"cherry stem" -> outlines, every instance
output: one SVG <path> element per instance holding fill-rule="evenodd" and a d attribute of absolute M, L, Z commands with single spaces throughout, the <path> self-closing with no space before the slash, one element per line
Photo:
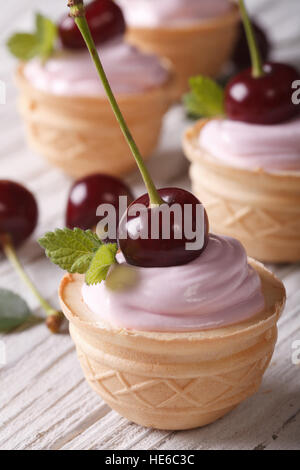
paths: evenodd
<path fill-rule="evenodd" d="M 129 146 L 138 166 L 148 192 L 151 206 L 155 206 L 163 204 L 163 201 L 160 196 L 146 167 L 137 145 L 128 127 L 124 117 L 116 100 L 103 67 L 88 25 L 85 14 L 84 4 L 83 0 L 70 0 L 68 4 L 70 8 L 70 14 L 74 19 L 84 39 L 102 82 L 113 111 Z"/>
<path fill-rule="evenodd" d="M 247 10 L 245 6 L 244 0 L 239 0 L 239 5 L 248 43 L 251 57 L 252 65 L 252 74 L 254 78 L 258 78 L 264 76 L 263 63 L 257 42 L 255 34 L 254 29 L 250 20 Z"/>
<path fill-rule="evenodd" d="M 9 235 L 5 234 L 0 236 L 0 243 L 3 250 L 7 258 L 11 263 L 20 277 L 27 286 L 38 301 L 40 305 L 45 311 L 48 318 L 54 317 L 63 318 L 62 312 L 55 310 L 41 295 L 29 277 L 24 270 L 19 260 L 14 247 L 12 243 Z"/>

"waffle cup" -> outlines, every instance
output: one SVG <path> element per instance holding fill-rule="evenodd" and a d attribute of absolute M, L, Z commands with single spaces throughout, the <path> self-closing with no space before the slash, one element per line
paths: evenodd
<path fill-rule="evenodd" d="M 40 91 L 30 85 L 23 73 L 22 64 L 17 71 L 17 85 L 20 91 L 19 108 L 26 125 L 28 141 L 32 148 L 47 159 L 52 165 L 60 168 L 69 175 L 76 178 L 98 172 L 119 176 L 135 168 L 135 163 L 106 97 L 79 97 L 57 96 Z M 170 67 L 166 64 L 170 70 L 170 78 L 165 84 L 143 93 L 117 96 L 120 107 L 144 157 L 149 157 L 157 145 L 161 129 L 162 119 L 172 102 L 172 92 L 174 84 L 173 75 Z"/>
<path fill-rule="evenodd" d="M 70 333 L 75 343 L 79 359 L 87 381 L 109 406 L 131 421 L 149 427 L 170 430 L 188 429 L 208 424 L 220 418 L 258 390 L 264 373 L 271 359 L 277 339 L 277 323 L 285 302 L 285 291 L 281 282 L 258 262 L 250 260 L 251 264 L 260 275 L 265 299 L 265 310 L 249 321 L 216 330 L 182 333 L 154 333 L 115 329 L 99 321 L 83 302 L 81 292 L 83 276 L 67 274 L 62 280 L 59 291 L 61 306 L 70 323 Z"/>
<path fill-rule="evenodd" d="M 231 236 L 241 241 L 249 255 L 261 261 L 273 263 L 294 262 L 300 261 L 300 171 L 268 173 L 262 170 L 249 170 L 228 166 L 213 158 L 199 147 L 199 134 L 207 121 L 201 120 L 185 133 L 183 146 L 186 155 L 192 163 L 190 171 L 193 191 L 206 207 L 213 232 Z"/>
<path fill-rule="evenodd" d="M 215 77 L 221 72 L 222 68 L 230 58 L 237 38 L 240 16 L 237 8 L 231 12 L 219 18 L 207 21 L 202 21 L 197 24 L 186 27 L 152 27 L 129 27 L 127 35 L 128 41 L 149 52 L 153 52 L 161 57 L 167 57 L 173 64 L 177 77 L 176 86 L 174 89 L 174 99 L 177 100 L 181 98 L 182 94 L 188 90 L 188 81 L 190 77 L 200 74 Z"/>

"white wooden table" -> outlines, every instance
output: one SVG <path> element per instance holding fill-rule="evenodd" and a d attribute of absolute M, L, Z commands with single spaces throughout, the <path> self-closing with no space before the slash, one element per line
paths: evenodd
<path fill-rule="evenodd" d="M 288 293 L 287 307 L 279 325 L 279 339 L 273 360 L 266 374 L 260 391 L 223 419 L 203 429 L 181 432 L 162 432 L 143 428 L 127 421 L 112 411 L 89 387 L 85 381 L 77 360 L 73 344 L 68 334 L 50 335 L 43 323 L 0 337 L 6 349 L 7 364 L 0 369 L 0 449 L 132 449 L 171 449 L 300 449 L 300 367 L 292 364 L 293 342 L 300 340 L 300 265 L 288 265 L 271 267 L 284 282 Z M 22 124 L 17 114 L 15 104 L 15 91 L 12 79 L 14 62 L 1 46 L 0 59 L 0 79 L 7 85 L 7 105 L 0 105 L 1 130 L 0 161 L 0 177 L 13 179 L 25 183 L 35 194 L 39 201 L 40 213 L 39 225 L 34 237 L 21 248 L 20 256 L 30 275 L 50 301 L 57 305 L 57 288 L 62 272 L 47 261 L 35 240 L 46 231 L 62 226 L 67 193 L 71 182 L 57 170 L 51 168 L 27 148 L 22 131 Z M 276 0 L 249 0 L 249 6 L 260 13 L 262 22 L 274 29 L 275 57 L 300 63 L 300 0 L 289 0 L 281 3 Z M 170 183 L 188 186 L 186 175 L 186 164 L 181 154 L 179 134 L 186 124 L 181 110 L 179 106 L 170 112 L 165 121 L 164 135 L 157 154 L 150 163 L 151 170 L 157 182 L 164 185 Z M 1 45 L 12 31 L 30 25 L 33 10 L 41 9 L 55 17 L 65 10 L 66 0 L 54 0 L 50 2 L 10 0 L 1 6 L 0 29 Z M 19 292 L 25 297 L 36 314 L 41 315 L 34 300 L 27 292 L 5 259 L 0 259 L 0 286 Z M 133 175 L 130 179 L 139 194 L 142 188 L 138 175 Z M 170 156 L 176 157 L 177 166 L 170 165 Z"/>

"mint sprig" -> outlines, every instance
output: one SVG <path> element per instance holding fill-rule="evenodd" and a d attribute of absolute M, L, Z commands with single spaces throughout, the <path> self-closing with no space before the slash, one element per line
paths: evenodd
<path fill-rule="evenodd" d="M 86 280 L 87 284 L 96 284 L 101 282 L 106 279 L 110 266 L 116 263 L 117 244 L 104 244 L 95 233 L 90 230 L 84 231 L 78 228 L 71 230 L 66 228 L 64 229 L 57 229 L 53 232 L 46 233 L 39 241 L 40 245 L 45 249 L 47 257 L 55 264 L 70 273 L 86 274 Z"/>
<path fill-rule="evenodd" d="M 35 21 L 36 31 L 33 33 L 18 33 L 11 36 L 7 42 L 7 46 L 11 53 L 19 59 L 25 61 L 30 60 L 35 57 L 39 57 L 43 60 L 47 60 L 53 53 L 58 33 L 56 24 L 46 17 L 38 13 L 36 16 Z"/>
<path fill-rule="evenodd" d="M 208 118 L 225 115 L 224 96 L 224 91 L 222 87 L 213 80 L 207 77 L 201 76 L 192 77 L 189 82 L 191 90 L 192 91 L 185 95 L 183 99 L 186 110 L 189 114 L 195 117 L 206 117 Z"/>
<path fill-rule="evenodd" d="M 98 250 L 94 256 L 86 273 L 85 279 L 87 284 L 90 285 L 96 284 L 106 279 L 106 277 L 110 268 L 115 262 L 117 251 L 117 244 L 107 244 L 101 246 Z"/>

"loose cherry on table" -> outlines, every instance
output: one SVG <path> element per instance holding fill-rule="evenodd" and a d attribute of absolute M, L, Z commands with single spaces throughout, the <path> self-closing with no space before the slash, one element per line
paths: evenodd
<path fill-rule="evenodd" d="M 155 239 L 150 237 L 145 239 L 136 236 L 145 228 L 151 234 L 152 220 L 151 215 L 154 208 L 149 207 L 149 196 L 146 194 L 137 199 L 132 205 L 141 204 L 147 208 L 147 217 L 142 217 L 138 214 L 134 216 L 127 214 L 121 220 L 119 228 L 119 246 L 128 264 L 144 267 L 167 267 L 187 264 L 197 258 L 205 249 L 207 245 L 209 225 L 206 211 L 204 211 L 204 221 L 197 220 L 196 213 L 196 208 L 200 203 L 198 199 L 191 193 L 182 189 L 174 188 L 159 189 L 158 192 L 164 203 L 170 206 L 177 204 L 181 207 L 183 216 L 180 227 L 176 223 L 176 219 L 171 214 L 169 230 L 170 230 L 170 239 L 163 239 L 162 222 L 162 216 L 159 220 L 158 230 L 159 238 Z M 204 223 L 204 242 L 202 247 L 194 250 L 186 250 L 186 243 L 193 242 L 185 237 L 183 229 L 187 221 L 194 232 L 196 228 L 196 223 Z M 191 205 L 192 209 L 190 222 L 185 220 L 184 205 Z M 182 234 L 181 238 L 176 239 L 176 234 L 179 230 Z"/>
<path fill-rule="evenodd" d="M 225 111 L 228 118 L 234 120 L 255 124 L 270 125 L 276 124 L 287 121 L 299 114 L 299 107 L 293 104 L 292 99 L 292 85 L 294 81 L 300 79 L 300 75 L 296 69 L 288 65 L 276 63 L 263 63 L 256 38 L 254 29 L 251 23 L 243 0 L 239 0 L 240 9 L 248 43 L 252 62 L 252 67 L 243 71 L 233 78 L 227 85 L 225 91 Z"/>
<path fill-rule="evenodd" d="M 25 188 L 19 184 L 8 180 L 0 180 L 0 236 L 9 235 L 13 244 L 17 247 L 27 239 L 32 233 L 36 227 L 38 216 L 38 209 L 36 201 L 33 195 Z"/>
<path fill-rule="evenodd" d="M 232 59 L 233 63 L 238 71 L 245 69 L 251 66 L 251 60 L 247 38 L 245 33 L 245 29 L 242 22 L 239 27 L 238 40 L 237 40 Z M 267 61 L 269 57 L 271 46 L 267 35 L 261 27 L 254 22 L 252 24 L 257 43 L 263 62 Z"/>
<path fill-rule="evenodd" d="M 128 205 L 132 203 L 134 199 L 131 190 L 119 179 L 108 175 L 100 174 L 94 174 L 81 179 L 75 182 L 71 188 L 68 200 L 66 214 L 66 226 L 71 229 L 77 227 L 85 230 L 94 228 L 101 219 L 96 213 L 98 206 L 102 204 L 110 204 L 114 206 L 119 215 L 119 196 L 127 196 Z"/>
<path fill-rule="evenodd" d="M 22 279 L 31 291 L 45 311 L 47 315 L 47 325 L 50 330 L 55 333 L 59 330 L 63 317 L 62 313 L 55 310 L 49 304 L 40 294 L 24 270 L 16 254 L 15 248 L 22 244 L 32 234 L 36 227 L 38 218 L 38 207 L 35 199 L 32 193 L 28 191 L 25 187 L 15 182 L 6 180 L 0 180 L 0 251 L 3 251 Z"/>
<path fill-rule="evenodd" d="M 126 28 L 124 17 L 121 9 L 113 0 L 95 0 L 86 6 L 86 17 L 94 40 L 97 45 L 106 42 L 106 41 L 124 33 Z M 85 48 L 85 43 L 73 19 L 69 15 L 65 15 L 61 20 L 59 24 L 59 34 L 62 45 L 66 48 L 73 49 L 78 49 Z"/>

